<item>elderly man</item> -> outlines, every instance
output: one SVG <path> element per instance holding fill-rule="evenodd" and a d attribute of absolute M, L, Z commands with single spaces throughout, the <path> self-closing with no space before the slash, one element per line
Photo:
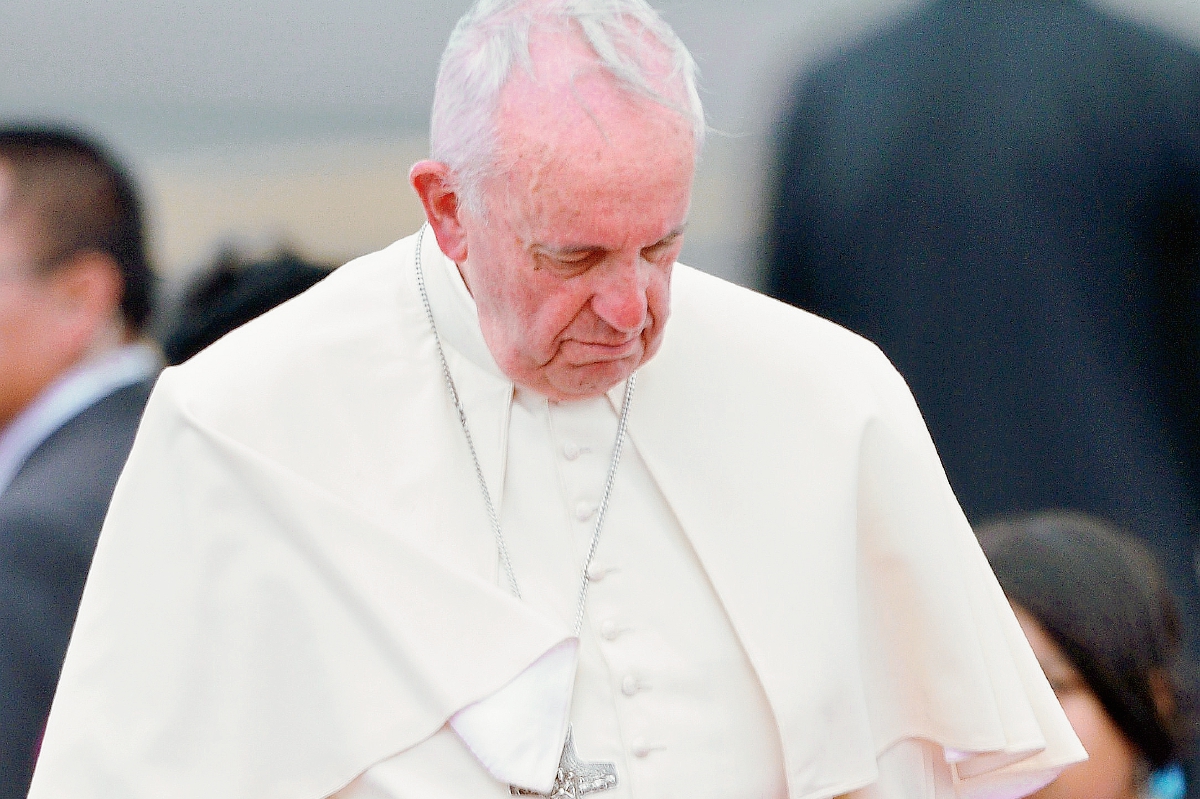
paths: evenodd
<path fill-rule="evenodd" d="M 0 130 L 0 798 L 23 799 L 28 791 L 38 741 L 42 733 L 92 554 L 115 483 L 128 452 L 157 367 L 155 351 L 137 340 L 148 315 L 150 282 L 138 203 L 129 179 L 99 148 L 72 133 L 36 128 L 4 128 Z"/>
<path fill-rule="evenodd" d="M 1019 796 L 1083 755 L 953 499 L 906 386 L 872 345 L 822 320 L 676 264 L 704 125 L 686 50 L 643 0 L 483 0 L 459 23 L 443 58 L 433 116 L 433 157 L 411 169 L 429 224 L 418 234 L 342 268 L 318 287 L 236 332 L 159 381 L 100 544 L 31 796 L 49 797 L 497 797 L 517 795 L 636 797 Z"/>

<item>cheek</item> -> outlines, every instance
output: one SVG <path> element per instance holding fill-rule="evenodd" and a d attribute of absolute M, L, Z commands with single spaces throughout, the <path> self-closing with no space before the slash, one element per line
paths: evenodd
<path fill-rule="evenodd" d="M 46 338 L 42 329 L 46 316 L 51 310 L 44 307 L 38 296 L 32 293 L 14 294 L 10 296 L 0 297 L 0 351 L 14 352 L 27 349 Z"/>
<path fill-rule="evenodd" d="M 56 370 L 62 366 L 62 336 L 60 330 L 45 320 L 49 311 L 41 309 L 36 296 L 8 297 L 0 298 L 0 428 L 36 396 L 55 375 Z"/>
<path fill-rule="evenodd" d="M 521 329 L 521 319 L 528 318 L 534 305 L 532 289 L 527 282 L 519 279 L 506 267 L 507 261 L 499 259 L 480 259 L 477 264 L 487 264 L 487 268 L 475 268 L 468 283 L 472 296 L 476 303 L 483 325 L 497 331 L 503 331 L 506 338 L 519 337 Z"/>
<path fill-rule="evenodd" d="M 574 290 L 574 287 L 564 287 L 560 284 L 555 291 L 540 295 L 532 299 L 529 318 L 533 320 L 529 327 L 529 332 L 547 346 L 557 346 L 559 339 L 572 338 L 591 330 L 595 326 L 594 317 L 588 310 L 590 295 L 586 290 Z"/>
<path fill-rule="evenodd" d="M 505 286 L 504 307 L 500 310 L 506 338 L 512 348 L 531 361 L 541 363 L 550 359 L 558 349 L 562 339 L 571 337 L 572 325 L 580 319 L 588 299 L 588 293 L 572 290 L 550 276 L 542 280 L 543 272 L 534 272 L 529 280 L 514 281 Z"/>
<path fill-rule="evenodd" d="M 647 288 L 647 303 L 649 311 L 654 320 L 656 333 L 661 334 L 662 329 L 669 314 L 670 300 L 670 282 L 672 270 L 671 265 L 655 271 Z"/>
<path fill-rule="evenodd" d="M 1088 753 L 1089 760 L 1067 769 L 1055 783 L 1064 799 L 1109 799 L 1131 795 L 1136 763 L 1136 752 L 1110 718 L 1097 698 L 1089 692 L 1073 692 L 1061 697 L 1061 703 L 1069 721 Z"/>

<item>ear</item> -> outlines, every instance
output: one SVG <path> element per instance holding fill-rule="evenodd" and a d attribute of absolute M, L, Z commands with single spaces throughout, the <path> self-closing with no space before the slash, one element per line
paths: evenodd
<path fill-rule="evenodd" d="M 466 261 L 468 248 L 466 231 L 462 218 L 463 211 L 460 207 L 459 197 L 453 186 L 450 169 L 445 163 L 429 160 L 424 160 L 414 164 L 410 171 L 410 182 L 421 201 L 428 221 L 443 253 L 452 260 L 460 264 Z"/>
<path fill-rule="evenodd" d="M 81 252 L 71 257 L 69 261 L 56 267 L 48 277 L 54 296 L 54 306 L 60 329 L 73 347 L 85 349 L 95 341 L 115 319 L 119 319 L 124 282 L 118 266 L 110 256 L 96 252 Z"/>

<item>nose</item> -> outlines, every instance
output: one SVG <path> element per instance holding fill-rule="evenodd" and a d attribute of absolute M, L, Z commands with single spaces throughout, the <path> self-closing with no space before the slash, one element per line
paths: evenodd
<path fill-rule="evenodd" d="M 622 333 L 633 334 L 640 332 L 645 325 L 648 306 L 647 296 L 650 266 L 639 254 L 617 261 L 601 276 L 591 300 L 592 311 L 603 321 L 612 328 Z"/>

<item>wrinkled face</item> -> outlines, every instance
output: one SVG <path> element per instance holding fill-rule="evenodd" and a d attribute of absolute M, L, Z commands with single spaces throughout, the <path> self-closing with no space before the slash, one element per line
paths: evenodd
<path fill-rule="evenodd" d="M 1036 799 L 1137 799 L 1139 792 L 1137 762 L 1139 753 L 1115 724 L 1087 683 L 1038 621 L 1019 606 L 1015 610 L 1019 622 L 1069 721 L 1089 756 L 1088 761 L 1070 766 L 1052 783 L 1033 795 Z"/>
<path fill-rule="evenodd" d="M 597 395 L 623 380 L 659 349 L 668 313 L 671 270 L 681 248 L 694 168 L 694 148 L 690 124 L 674 111 L 628 95 L 602 76 L 584 72 L 563 86 L 534 85 L 529 79 L 514 79 L 501 95 L 500 147 L 507 157 L 505 174 L 485 183 L 484 217 L 461 211 L 468 252 L 459 267 L 478 307 L 483 335 L 500 368 L 514 381 L 558 401 Z"/>

